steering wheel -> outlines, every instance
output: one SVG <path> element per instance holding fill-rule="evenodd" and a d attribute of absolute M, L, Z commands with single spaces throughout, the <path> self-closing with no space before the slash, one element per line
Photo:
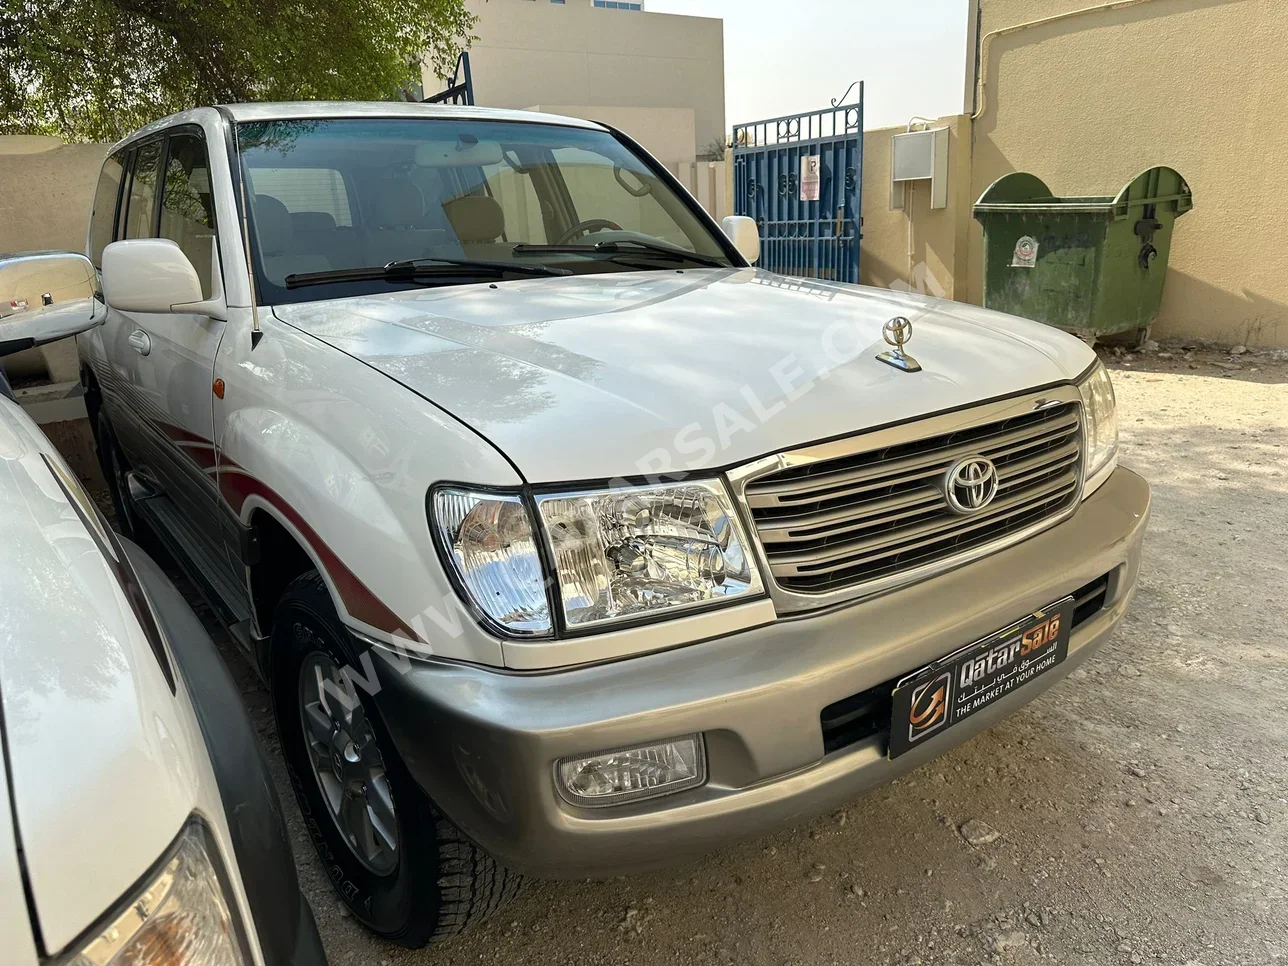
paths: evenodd
<path fill-rule="evenodd" d="M 566 244 L 581 236 L 597 231 L 606 230 L 622 231 L 622 227 L 609 219 L 597 218 L 580 222 L 570 228 L 557 239 L 555 244 Z"/>

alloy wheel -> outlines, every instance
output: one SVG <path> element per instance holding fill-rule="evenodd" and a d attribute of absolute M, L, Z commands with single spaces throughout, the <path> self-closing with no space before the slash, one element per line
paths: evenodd
<path fill-rule="evenodd" d="M 328 655 L 314 651 L 303 660 L 299 681 L 299 703 L 304 740 L 312 770 L 333 821 L 356 858 L 370 871 L 381 876 L 393 873 L 398 861 L 398 825 L 392 794 L 384 762 L 373 730 L 352 682 Z"/>

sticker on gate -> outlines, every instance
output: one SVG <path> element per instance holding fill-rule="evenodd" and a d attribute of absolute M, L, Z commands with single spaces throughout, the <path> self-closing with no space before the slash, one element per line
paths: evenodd
<path fill-rule="evenodd" d="M 817 202 L 820 197 L 821 173 L 821 159 L 819 155 L 801 156 L 800 191 L 800 201 Z"/>

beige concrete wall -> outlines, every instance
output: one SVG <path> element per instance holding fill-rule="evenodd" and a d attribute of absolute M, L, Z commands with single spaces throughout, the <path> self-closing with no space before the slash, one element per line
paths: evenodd
<path fill-rule="evenodd" d="M 1059 194 L 1113 194 L 1143 169 L 1162 164 L 1173 166 L 1187 179 L 1194 193 L 1194 209 L 1177 223 L 1162 309 L 1153 334 L 1283 346 L 1288 343 L 1288 208 L 1280 200 L 1288 138 L 1283 112 L 1288 100 L 1288 4 L 1282 0 L 1150 0 L 1127 8 L 1091 13 L 992 39 L 980 60 L 986 81 L 986 111 L 975 126 L 971 190 L 976 197 L 999 176 L 1017 170 L 1033 172 Z M 1089 5 L 1083 0 L 980 0 L 982 33 Z M 966 297 L 978 302 L 982 290 L 981 230 L 972 223 Z"/>
<path fill-rule="evenodd" d="M 967 269 L 967 250 L 971 204 L 969 119 L 958 116 L 940 119 L 932 126 L 949 128 L 949 178 L 948 207 L 931 209 L 930 181 L 911 182 L 910 205 L 905 198 L 906 209 L 890 210 L 891 138 L 907 130 L 903 127 L 864 131 L 863 166 L 863 236 L 860 262 L 861 282 L 882 287 L 907 287 L 925 294 L 959 300 L 964 297 L 963 284 Z"/>
<path fill-rule="evenodd" d="M 37 250 L 85 251 L 88 221 L 99 172 L 109 146 L 102 144 L 64 144 L 57 139 L 22 136 L 0 136 L 0 253 Z M 5 358 L 3 364 L 12 379 L 48 379 L 54 383 L 78 379 L 74 342 L 65 341 Z"/>
<path fill-rule="evenodd" d="M 470 51 L 476 101 L 481 106 L 522 108 L 535 103 L 648 108 L 691 108 L 695 116 L 695 148 L 725 136 L 723 22 L 717 19 L 593 8 L 588 0 L 553 5 L 546 0 L 466 0 L 468 9 L 479 17 Z M 440 80 L 428 75 L 423 84 L 431 92 L 442 87 Z"/>
<path fill-rule="evenodd" d="M 84 250 L 93 193 L 108 144 L 64 144 L 57 139 L 22 136 L 0 136 L 0 252 L 43 249 Z"/>

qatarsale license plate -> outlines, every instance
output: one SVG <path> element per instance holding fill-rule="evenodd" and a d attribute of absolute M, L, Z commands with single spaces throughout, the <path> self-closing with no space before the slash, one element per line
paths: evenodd
<path fill-rule="evenodd" d="M 924 741 L 954 725 L 1062 662 L 1067 655 L 1074 604 L 1070 596 L 901 680 L 892 694 L 892 722 L 888 755 L 892 759 L 906 753 Z"/>

